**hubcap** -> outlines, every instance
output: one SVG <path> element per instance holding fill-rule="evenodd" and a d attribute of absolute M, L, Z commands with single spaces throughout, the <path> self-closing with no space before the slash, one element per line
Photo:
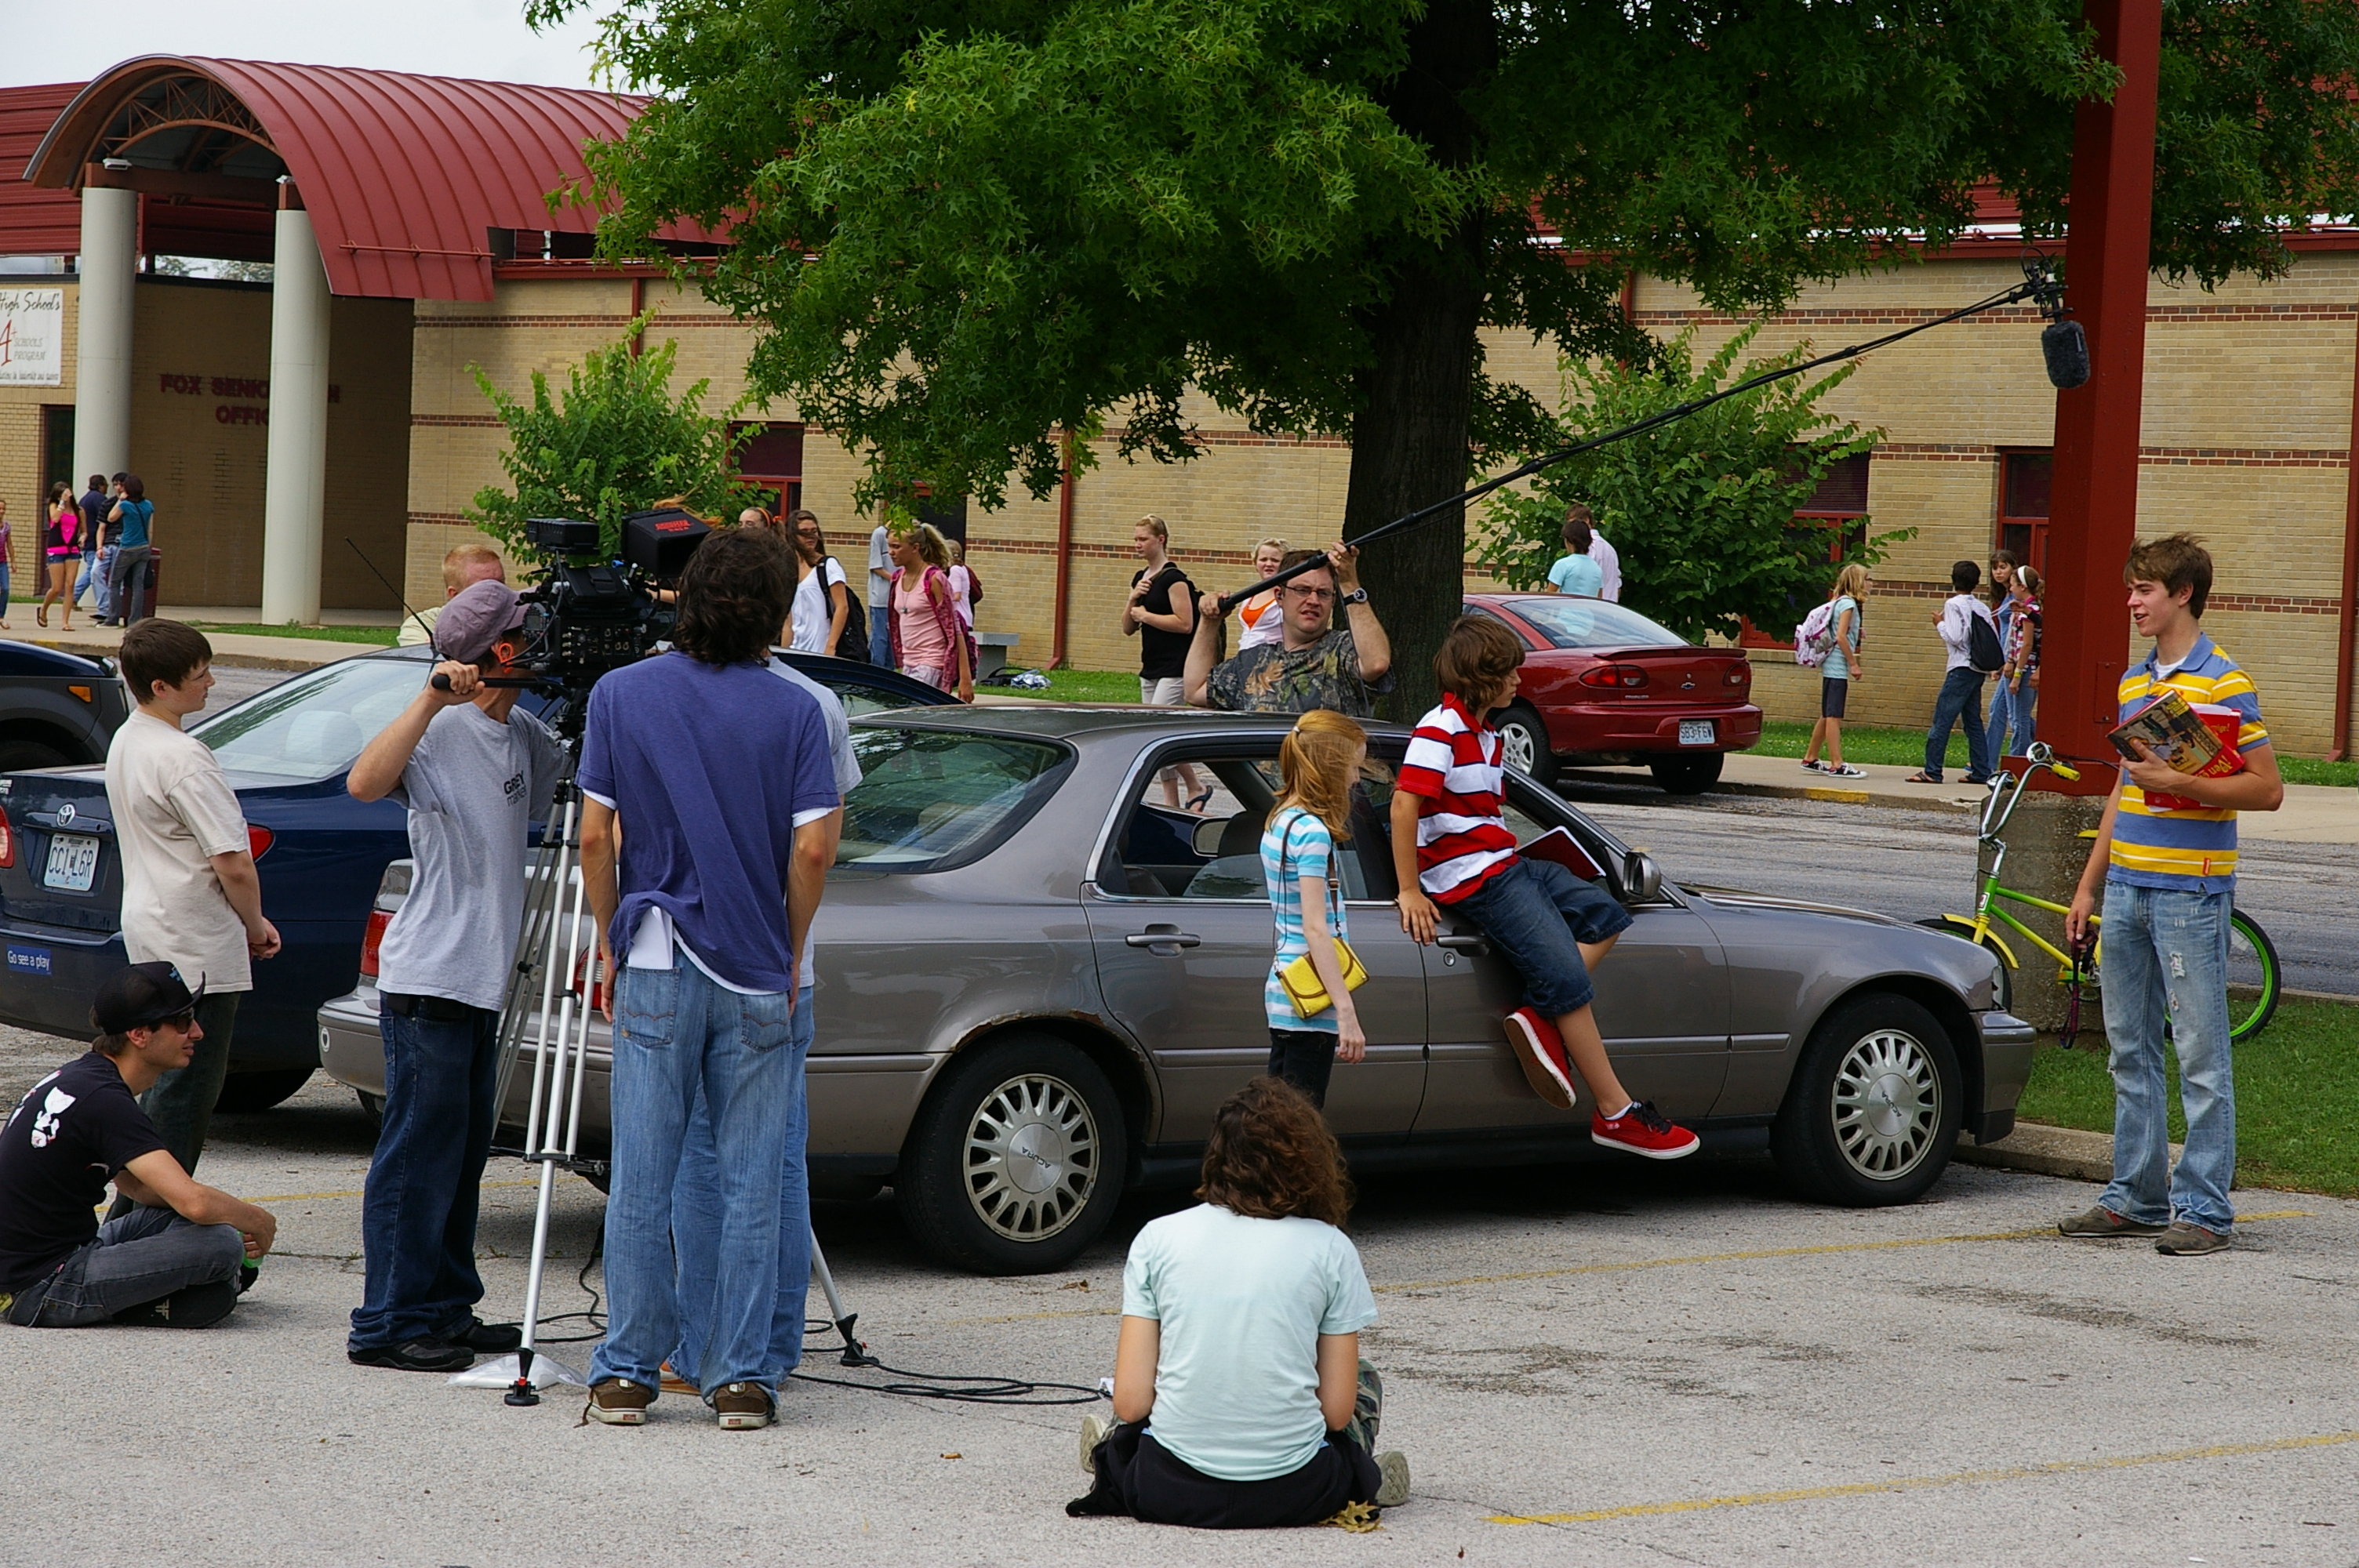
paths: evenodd
<path fill-rule="evenodd" d="M 1834 1131 L 1845 1159 L 1858 1173 L 1879 1182 L 1897 1179 L 1916 1168 L 1930 1153 L 1941 1116 L 1941 1084 L 1931 1056 L 1920 1041 L 1899 1030 L 1879 1030 L 1858 1040 L 1845 1055 L 1836 1074 L 1832 1105 Z"/>
<path fill-rule="evenodd" d="M 1521 722 L 1508 720 L 1500 727 L 1503 762 L 1511 769 L 1526 774 L 1532 773 L 1536 749 L 1535 738 Z"/>
<path fill-rule="evenodd" d="M 968 1197 L 980 1219 L 997 1235 L 1016 1241 L 1038 1241 L 1059 1233 L 1082 1211 L 1098 1181 L 1101 1141 L 1091 1109 L 1082 1096 L 1061 1079 L 1036 1073 L 1010 1079 L 985 1096 L 976 1111 L 965 1139 L 964 1177 Z"/>

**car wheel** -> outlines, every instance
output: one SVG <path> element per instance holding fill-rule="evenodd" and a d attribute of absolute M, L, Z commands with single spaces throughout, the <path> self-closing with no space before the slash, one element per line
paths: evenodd
<path fill-rule="evenodd" d="M 12 741 L 0 743 L 0 773 L 65 765 L 76 760 L 44 743 L 28 741 Z"/>
<path fill-rule="evenodd" d="M 373 1129 L 382 1130 L 385 1100 L 382 1096 L 356 1088 L 355 1093 L 360 1107 Z"/>
<path fill-rule="evenodd" d="M 990 1274 L 1030 1273 L 1060 1269 L 1101 1235 L 1121 1196 L 1127 1161 L 1126 1134 L 1118 1100 L 1103 1072 L 1082 1052 L 1066 1042 L 1038 1034 L 1016 1034 L 971 1049 L 951 1063 L 927 1098 L 911 1131 L 895 1191 L 907 1225 L 927 1252 L 952 1266 Z"/>
<path fill-rule="evenodd" d="M 1721 778 L 1724 761 L 1724 753 L 1713 752 L 1709 754 L 1663 757 L 1649 761 L 1648 767 L 1657 784 L 1667 793 L 1676 795 L 1693 795 L 1707 790 Z"/>
<path fill-rule="evenodd" d="M 1911 1202 L 1924 1193 L 1947 1167 L 1962 1115 L 1961 1076 L 1949 1034 L 1927 1009 L 1905 997 L 1876 993 L 1846 1001 L 1819 1024 L 1803 1053 L 1773 1127 L 1773 1154 L 1788 1183 L 1810 1197 L 1846 1206 L 1881 1206 Z"/>
<path fill-rule="evenodd" d="M 214 1107 L 216 1112 L 232 1114 L 257 1112 L 273 1108 L 300 1090 L 310 1078 L 314 1070 L 309 1067 L 232 1073 L 224 1080 Z"/>
<path fill-rule="evenodd" d="M 1557 760 L 1549 746 L 1546 726 L 1537 711 L 1523 702 L 1512 704 L 1496 720 L 1495 727 L 1501 737 L 1501 760 L 1506 766 L 1546 785 L 1553 783 L 1557 773 Z"/>

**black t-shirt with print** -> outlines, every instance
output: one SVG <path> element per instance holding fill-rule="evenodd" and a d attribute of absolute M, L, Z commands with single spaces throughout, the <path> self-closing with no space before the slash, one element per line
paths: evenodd
<path fill-rule="evenodd" d="M 1149 679 L 1180 678 L 1184 674 L 1187 655 L 1193 633 L 1176 633 L 1141 623 L 1138 633 L 1141 643 L 1141 678 Z M 1156 573 L 1139 606 L 1147 611 L 1162 616 L 1174 613 L 1174 591 L 1179 590 L 1184 602 L 1193 599 L 1193 586 L 1177 563 L 1168 562 Z M 1134 588 L 1146 574 L 1144 567 L 1130 579 Z"/>
<path fill-rule="evenodd" d="M 132 1161 L 167 1146 L 109 1058 L 92 1050 L 32 1086 L 0 1132 L 0 1292 L 16 1292 L 39 1280 L 98 1233 L 94 1211 L 114 1174 Z"/>

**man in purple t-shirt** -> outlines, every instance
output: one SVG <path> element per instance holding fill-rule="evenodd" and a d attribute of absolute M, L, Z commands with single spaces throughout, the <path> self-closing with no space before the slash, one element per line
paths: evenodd
<path fill-rule="evenodd" d="M 609 1334 L 592 1358 L 591 1414 L 607 1424 L 639 1425 L 658 1390 L 661 1362 L 679 1340 L 670 1210 L 685 1131 L 701 1089 L 711 1120 L 721 1183 L 716 1276 L 701 1367 L 674 1368 L 698 1384 L 724 1430 L 766 1426 L 774 1414 L 774 1390 L 760 1374 L 769 1348 L 777 1281 L 780 1177 L 805 1159 L 788 1130 L 802 1124 L 803 1062 L 792 1025 L 799 963 L 832 851 L 828 819 L 840 805 L 820 705 L 767 669 L 771 639 L 790 612 L 796 571 L 787 546 L 769 530 L 734 529 L 712 535 L 683 572 L 673 651 L 608 674 L 591 692 L 577 781 L 583 795 L 581 864 L 614 986 L 613 1157 L 605 1235 Z"/>

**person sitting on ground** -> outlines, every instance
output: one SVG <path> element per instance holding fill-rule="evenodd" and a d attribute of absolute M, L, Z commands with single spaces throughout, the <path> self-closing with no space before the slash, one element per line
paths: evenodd
<path fill-rule="evenodd" d="M 442 579 L 445 591 L 445 604 L 465 589 L 481 581 L 506 582 L 505 563 L 497 552 L 482 544 L 463 544 L 448 551 L 442 560 Z M 444 606 L 434 606 L 405 617 L 396 642 L 401 646 L 424 645 L 431 640 Z"/>
<path fill-rule="evenodd" d="M 1265 988 L 1265 1011 L 1272 1042 L 1267 1072 L 1299 1087 L 1315 1106 L 1321 1107 L 1335 1060 L 1356 1064 L 1365 1057 L 1366 1042 L 1344 974 L 1340 946 L 1349 944 L 1343 900 L 1330 893 L 1340 872 L 1335 863 L 1338 840 L 1349 838 L 1352 794 L 1366 759 L 1366 734 L 1357 722 L 1326 709 L 1303 714 L 1280 748 L 1281 789 L 1260 841 L 1259 852 L 1276 924 L 1277 948 Z M 1301 1013 L 1284 979 L 1288 967 L 1307 956 L 1328 1005 L 1307 1016 Z"/>
<path fill-rule="evenodd" d="M 1371 717 L 1375 697 L 1390 691 L 1392 654 L 1388 638 L 1356 577 L 1358 550 L 1339 542 L 1323 553 L 1327 565 L 1302 572 L 1277 589 L 1283 619 L 1280 640 L 1245 650 L 1215 666 L 1221 617 L 1217 595 L 1203 594 L 1186 664 L 1186 698 L 1192 706 L 1234 711 L 1298 714 L 1326 708 L 1360 719 Z M 1322 552 L 1300 550 L 1286 554 L 1280 571 L 1320 558 Z M 1346 624 L 1333 624 L 1339 593 Z"/>
<path fill-rule="evenodd" d="M 1399 772 L 1390 816 L 1402 928 L 1422 945 L 1434 940 L 1440 904 L 1471 920 L 1525 980 L 1525 1003 L 1505 1020 L 1507 1037 L 1535 1093 L 1560 1109 L 1574 1106 L 1576 1073 L 1592 1090 L 1592 1141 L 1655 1159 L 1678 1159 L 1697 1150 L 1698 1137 L 1627 1094 L 1613 1069 L 1593 1013 L 1591 973 L 1632 920 L 1613 895 L 1553 861 L 1523 857 L 1504 820 L 1502 741 L 1486 716 L 1516 697 L 1525 649 L 1502 621 L 1470 613 L 1452 623 L 1433 663 L 1443 702 L 1420 718 Z"/>
<path fill-rule="evenodd" d="M 1576 596 L 1599 597 L 1603 593 L 1603 567 L 1590 554 L 1594 542 L 1589 509 L 1577 503 L 1568 510 L 1560 534 L 1567 553 L 1553 563 L 1547 578 L 1554 592 Z"/>
<path fill-rule="evenodd" d="M 276 1237 L 272 1214 L 189 1177 L 136 1098 L 167 1071 L 186 1067 L 203 1032 L 196 1020 L 197 1000 L 172 965 L 158 962 L 129 966 L 102 984 L 91 1013 L 100 1033 L 91 1050 L 33 1085 L 0 1132 L 0 1316 L 19 1326 L 69 1327 L 107 1323 L 196 1328 L 227 1318 Z M 101 1226 L 93 1214 L 109 1181 L 137 1206 Z"/>
<path fill-rule="evenodd" d="M 1069 1516 L 1112 1515 L 1201 1529 L 1269 1528 L 1321 1524 L 1353 1503 L 1397 1507 L 1409 1493 L 1408 1462 L 1397 1451 L 1372 1454 L 1381 1420 L 1382 1379 L 1359 1355 L 1359 1336 L 1378 1315 L 1356 1249 L 1342 1229 L 1352 1196 L 1336 1141 L 1316 1108 L 1291 1084 L 1261 1076 L 1216 1108 L 1201 1167 L 1201 1206 L 1151 1221 L 1134 1238 L 1125 1267 L 1113 1398 L 1114 1425 L 1085 1416 L 1082 1433 L 1082 1464 L 1096 1476 L 1091 1493 L 1066 1505 Z"/>

